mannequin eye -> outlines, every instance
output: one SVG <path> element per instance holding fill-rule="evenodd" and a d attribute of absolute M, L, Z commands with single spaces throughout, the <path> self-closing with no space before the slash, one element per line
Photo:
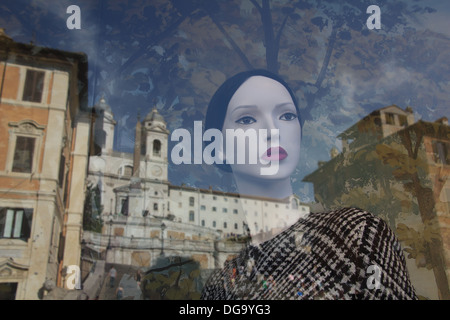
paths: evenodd
<path fill-rule="evenodd" d="M 236 121 L 236 123 L 246 125 L 248 125 L 256 122 L 256 121 L 253 117 L 247 116 L 245 116 L 241 118 Z"/>
<path fill-rule="evenodd" d="M 279 119 L 282 120 L 287 121 L 291 121 L 297 119 L 297 115 L 293 113 L 289 112 L 282 114 Z"/>

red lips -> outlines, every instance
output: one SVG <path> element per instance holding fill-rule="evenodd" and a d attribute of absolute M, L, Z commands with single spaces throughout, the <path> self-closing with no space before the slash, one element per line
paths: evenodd
<path fill-rule="evenodd" d="M 265 160 L 271 161 L 276 160 L 280 161 L 284 159 L 288 156 L 287 152 L 281 147 L 277 147 L 273 148 L 269 148 L 266 152 L 262 157 Z"/>

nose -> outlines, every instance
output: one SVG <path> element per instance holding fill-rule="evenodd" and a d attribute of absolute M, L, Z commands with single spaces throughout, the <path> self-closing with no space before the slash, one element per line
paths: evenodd
<path fill-rule="evenodd" d="M 277 125 L 274 120 L 270 117 L 265 120 L 265 128 L 267 131 L 267 140 L 270 141 L 274 139 L 278 139 L 279 142 L 279 129 Z"/>

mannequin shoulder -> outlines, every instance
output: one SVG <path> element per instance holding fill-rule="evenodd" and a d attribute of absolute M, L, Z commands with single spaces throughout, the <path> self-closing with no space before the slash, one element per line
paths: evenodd
<path fill-rule="evenodd" d="M 347 207 L 328 211 L 308 214 L 304 219 L 304 221 L 318 225 L 331 225 L 350 226 L 354 228 L 362 225 L 383 223 L 382 219 L 369 212 L 362 209 L 351 207 Z"/>

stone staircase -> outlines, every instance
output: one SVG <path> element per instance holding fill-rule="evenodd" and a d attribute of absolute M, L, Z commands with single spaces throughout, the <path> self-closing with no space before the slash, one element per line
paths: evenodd
<path fill-rule="evenodd" d="M 105 274 L 103 283 L 101 287 L 100 293 L 98 296 L 98 300 L 117 300 L 116 293 L 117 289 L 119 286 L 123 288 L 124 292 L 122 300 L 141 300 L 141 291 L 137 284 L 135 280 L 135 275 L 137 271 L 136 267 L 124 265 L 113 265 L 117 271 L 117 276 L 115 282 L 115 284 L 113 288 L 110 287 L 109 271 L 112 265 L 107 263 L 105 270 Z"/>

